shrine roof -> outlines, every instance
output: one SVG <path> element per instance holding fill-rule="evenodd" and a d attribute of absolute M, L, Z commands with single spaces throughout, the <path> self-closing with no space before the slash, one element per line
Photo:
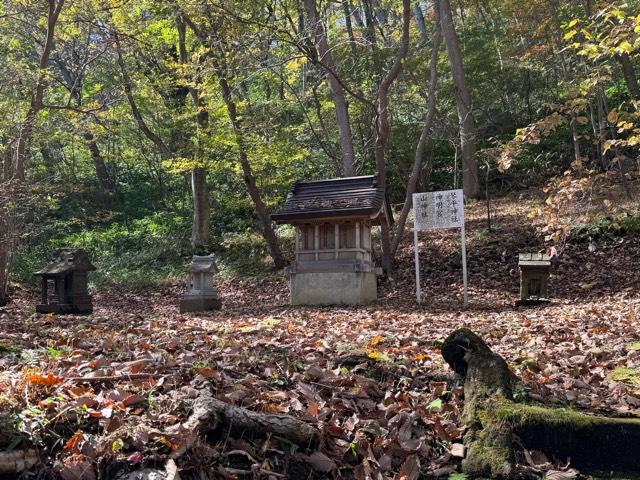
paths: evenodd
<path fill-rule="evenodd" d="M 52 261 L 40 270 L 34 273 L 34 275 L 55 276 L 62 275 L 74 271 L 92 271 L 96 269 L 91 263 L 87 253 L 83 249 L 67 248 L 61 248 L 54 251 L 52 257 Z"/>
<path fill-rule="evenodd" d="M 519 266 L 532 267 L 549 267 L 551 262 L 551 257 L 548 255 L 540 253 L 519 253 Z"/>
<path fill-rule="evenodd" d="M 270 217 L 278 223 L 286 223 L 325 218 L 363 217 L 374 218 L 382 217 L 392 219 L 390 208 L 385 197 L 383 186 L 378 184 L 377 175 L 363 176 L 311 181 L 298 181 L 294 183 L 283 207 Z"/>

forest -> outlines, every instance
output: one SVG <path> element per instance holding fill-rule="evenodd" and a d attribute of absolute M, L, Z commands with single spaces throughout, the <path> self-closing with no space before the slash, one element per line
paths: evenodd
<path fill-rule="evenodd" d="M 4 0 L 0 2 L 0 266 L 0 479 L 309 479 L 636 478 L 640 471 L 640 0 Z"/>

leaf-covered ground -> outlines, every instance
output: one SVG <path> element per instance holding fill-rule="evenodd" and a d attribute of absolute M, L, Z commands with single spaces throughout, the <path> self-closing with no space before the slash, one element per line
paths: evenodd
<path fill-rule="evenodd" d="M 415 304 L 412 244 L 406 238 L 394 283 L 381 286 L 379 303 L 363 308 L 302 308 L 289 306 L 287 282 L 280 274 L 249 281 L 221 281 L 218 286 L 225 306 L 217 313 L 179 315 L 176 306 L 184 287 L 178 282 L 136 293 L 114 290 L 95 292 L 95 314 L 86 317 L 34 315 L 37 293 L 24 291 L 0 315 L 0 409 L 5 417 L 0 442 L 2 448 L 16 447 L 16 437 L 39 443 L 43 460 L 49 454 L 49 472 L 37 467 L 38 473 L 67 479 L 122 478 L 125 472 L 159 467 L 169 479 L 176 466 L 181 478 L 390 478 L 447 477 L 460 468 L 462 389 L 440 356 L 439 343 L 451 330 L 465 325 L 480 334 L 527 383 L 531 400 L 602 414 L 627 416 L 640 414 L 640 238 L 634 237 L 571 243 L 554 262 L 551 284 L 553 302 L 543 307 L 515 308 L 518 289 L 517 252 L 544 248 L 525 218 L 534 197 L 520 196 L 496 201 L 491 233 L 487 229 L 483 202 L 468 208 L 469 308 L 462 309 L 461 264 L 457 232 L 421 233 L 423 305 Z M 201 440 L 175 426 L 186 419 L 201 382 L 209 383 L 219 399 L 260 412 L 290 414 L 320 428 L 323 442 L 314 452 L 271 435 L 250 434 L 240 437 L 224 434 Z M 528 475 L 561 465 L 534 452 L 520 458 Z"/>

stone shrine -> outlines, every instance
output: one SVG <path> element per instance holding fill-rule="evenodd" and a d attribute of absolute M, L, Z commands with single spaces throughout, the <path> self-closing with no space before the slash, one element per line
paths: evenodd
<path fill-rule="evenodd" d="M 313 181 L 301 181 L 295 182 L 283 208 L 271 217 L 277 223 L 294 225 L 296 229 L 295 260 L 288 269 L 291 305 L 349 304 L 354 305 L 370 303 L 377 299 L 377 277 L 382 270 L 375 266 L 372 257 L 371 228 L 384 222 L 388 225 L 392 222 L 392 214 L 382 186 L 378 184 L 377 175 Z"/>
<path fill-rule="evenodd" d="M 179 307 L 181 313 L 192 312 L 217 310 L 221 308 L 221 302 L 213 283 L 213 275 L 218 272 L 213 255 L 202 256 L 194 255 L 191 263 L 188 269 L 188 278 L 187 293 L 182 297 Z"/>
<path fill-rule="evenodd" d="M 69 313 L 88 314 L 92 312 L 92 299 L 88 292 L 87 284 L 89 271 L 95 270 L 89 259 L 88 254 L 83 249 L 69 248 L 61 248 L 54 251 L 52 261 L 44 268 L 33 274 L 42 277 L 42 291 L 41 303 L 36 306 L 36 311 L 40 313 L 53 313 L 62 314 Z"/>
<path fill-rule="evenodd" d="M 541 253 L 519 253 L 520 285 L 520 300 L 515 304 L 520 305 L 531 305 L 548 302 L 549 298 L 548 288 L 550 272 L 551 260 L 551 256 Z"/>

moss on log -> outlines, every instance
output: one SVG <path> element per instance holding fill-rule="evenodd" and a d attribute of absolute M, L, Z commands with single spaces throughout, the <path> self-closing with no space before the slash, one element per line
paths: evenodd
<path fill-rule="evenodd" d="M 515 445 L 517 439 L 525 448 L 543 451 L 547 456 L 564 461 L 570 458 L 572 466 L 584 470 L 624 473 L 640 472 L 640 419 L 610 418 L 582 414 L 569 409 L 549 408 L 513 402 L 512 393 L 519 380 L 509 369 L 503 358 L 493 352 L 478 335 L 467 329 L 459 329 L 450 334 L 442 345 L 442 353 L 444 358 L 454 370 L 464 378 L 465 405 L 463 415 L 468 429 L 464 440 L 467 447 L 467 455 L 462 464 L 463 471 L 473 477 L 511 478 L 515 476 Z"/>

